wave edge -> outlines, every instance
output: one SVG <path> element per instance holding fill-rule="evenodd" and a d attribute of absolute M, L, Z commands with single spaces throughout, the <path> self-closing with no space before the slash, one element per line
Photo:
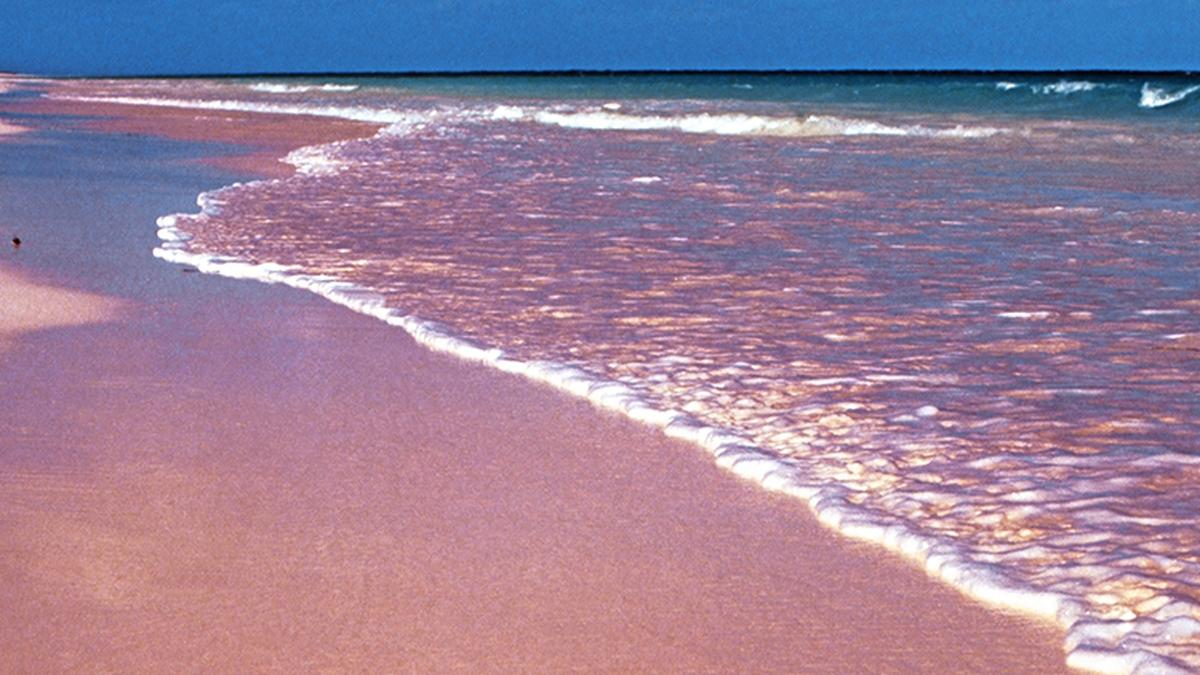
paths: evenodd
<path fill-rule="evenodd" d="M 951 586 L 979 603 L 1051 621 L 1066 631 L 1066 661 L 1070 667 L 1104 673 L 1187 672 L 1165 658 L 1136 644 L 1131 648 L 1114 639 L 1115 623 L 1087 616 L 1081 602 L 1064 594 L 1034 588 L 1011 579 L 999 566 L 979 562 L 950 543 L 914 530 L 910 525 L 850 504 L 842 486 L 806 479 L 786 457 L 754 444 L 736 430 L 710 426 L 683 412 L 656 408 L 627 385 L 560 362 L 515 359 L 501 348 L 470 340 L 442 324 L 404 313 L 401 309 L 389 306 L 381 294 L 336 277 L 306 273 L 295 267 L 189 251 L 192 235 L 183 227 L 220 211 L 220 192 L 252 185 L 259 182 L 232 184 L 197 196 L 198 214 L 169 214 L 158 218 L 160 244 L 152 255 L 167 262 L 191 266 L 204 273 L 307 290 L 334 303 L 404 330 L 423 347 L 546 385 L 660 430 L 667 437 L 684 440 L 705 450 L 719 467 L 767 490 L 802 500 L 822 525 L 843 536 L 876 545 L 920 566 L 929 576 Z M 326 157 L 323 146 L 308 146 L 292 153 L 302 165 L 304 157 Z"/>

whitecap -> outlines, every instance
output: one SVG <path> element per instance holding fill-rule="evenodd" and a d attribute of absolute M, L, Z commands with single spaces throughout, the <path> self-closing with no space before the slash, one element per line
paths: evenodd
<path fill-rule="evenodd" d="M 346 92 L 353 91 L 358 89 L 358 85 L 331 84 L 315 85 L 292 85 L 280 83 L 264 82 L 249 84 L 249 89 L 260 92 L 273 93 L 302 93 L 315 90 L 331 92 Z"/>
<path fill-rule="evenodd" d="M 1067 95 L 1090 91 L 1100 87 L 1103 85 L 1088 81 L 1077 81 L 1061 80 L 1057 82 L 1049 84 L 1032 86 L 1031 88 L 1035 93 L 1044 94 L 1052 94 Z"/>
<path fill-rule="evenodd" d="M 223 99 L 180 99 L 161 97 L 99 96 L 79 96 L 51 94 L 47 97 L 52 99 L 142 106 L 271 113 L 276 114 L 329 117 L 408 128 L 432 120 L 436 113 L 424 113 L 363 106 L 330 106 L 295 103 L 270 103 L 266 102 Z"/>
<path fill-rule="evenodd" d="M 1150 109 L 1167 106 L 1182 101 L 1190 95 L 1200 90 L 1200 84 L 1173 91 L 1162 88 L 1152 88 L 1148 83 L 1144 83 L 1140 93 L 1139 107 Z"/>

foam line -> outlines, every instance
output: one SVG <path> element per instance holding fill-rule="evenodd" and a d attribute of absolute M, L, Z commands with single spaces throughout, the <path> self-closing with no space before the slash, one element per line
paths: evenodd
<path fill-rule="evenodd" d="M 358 90 L 358 85 L 322 84 L 324 85 L 292 85 L 280 83 L 263 82 L 249 85 L 250 90 L 269 93 L 303 93 L 312 91 L 333 92 L 348 92 Z"/>
<path fill-rule="evenodd" d="M 663 130 L 697 134 L 740 136 L 811 137 L 834 136 L 910 136 L 932 138 L 984 138 L 1003 133 L 1001 129 L 990 127 L 970 127 L 934 128 L 917 125 L 893 126 L 869 120 L 822 115 L 811 115 L 803 118 L 756 115 L 737 113 L 711 113 L 668 115 L 640 115 L 617 112 L 607 108 L 599 111 L 561 112 L 503 105 L 495 107 L 490 114 L 491 119 L 509 121 L 528 121 L 567 128 L 595 130 L 628 130 L 632 131 Z"/>
<path fill-rule="evenodd" d="M 171 214 L 158 219 L 160 244 L 153 255 L 168 262 L 193 266 L 204 273 L 285 285 L 309 291 L 333 302 L 402 329 L 427 348 L 542 383 L 661 430 L 666 436 L 691 442 L 709 452 L 715 464 L 770 491 L 786 494 L 806 502 L 821 524 L 849 538 L 877 544 L 921 566 L 931 576 L 953 586 L 976 601 L 1053 621 L 1068 631 L 1068 666 L 1104 673 L 1170 673 L 1187 671 L 1146 650 L 1113 648 L 1115 634 L 1110 623 L 1084 618 L 1079 603 L 1060 593 L 1036 590 L 1009 578 L 1000 567 L 976 561 L 957 548 L 888 517 L 855 506 L 845 499 L 845 490 L 835 484 L 815 482 L 801 474 L 794 462 L 755 444 L 733 430 L 711 427 L 680 411 L 655 408 L 627 384 L 603 378 L 576 367 L 548 361 L 521 361 L 498 348 L 463 338 L 447 327 L 388 306 L 380 294 L 331 276 L 306 274 L 295 268 L 271 263 L 252 263 L 234 258 L 191 252 L 187 247 L 192 235 L 179 227 L 183 221 L 203 221 L 220 204 L 219 190 L 197 198 L 202 211 L 195 215 Z"/>
<path fill-rule="evenodd" d="M 482 116 L 459 110 L 459 118 L 504 121 L 524 121 L 568 128 L 592 130 L 663 130 L 687 133 L 738 136 L 815 137 L 846 136 L 901 136 L 968 139 L 988 138 L 1005 132 L 995 127 L 965 127 L 935 128 L 918 125 L 892 126 L 869 120 L 822 115 L 812 115 L 802 118 L 739 114 L 632 115 L 606 110 L 568 113 L 501 105 Z M 388 125 L 398 129 L 412 128 L 433 121 L 438 113 L 424 113 L 363 106 L 344 106 L 233 100 L 185 99 L 158 97 L 46 95 L 53 99 L 116 104 L 328 117 Z M 296 152 L 314 152 L 322 146 L 313 146 Z"/>
<path fill-rule="evenodd" d="M 432 116 L 425 114 L 362 106 L 338 106 L 258 102 L 238 100 L 179 99 L 152 97 L 108 96 L 82 96 L 55 94 L 45 94 L 49 99 L 142 106 L 165 107 L 293 115 L 305 115 L 336 118 L 387 125 L 398 125 L 417 124 L 430 121 Z"/>

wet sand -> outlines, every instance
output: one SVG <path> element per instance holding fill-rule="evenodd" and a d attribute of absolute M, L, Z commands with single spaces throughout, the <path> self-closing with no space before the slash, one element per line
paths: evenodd
<path fill-rule="evenodd" d="M 198 159 L 201 163 L 257 177 L 276 177 L 290 175 L 295 167 L 280 161 L 290 150 L 304 146 L 373 135 L 380 125 L 323 117 L 137 106 L 33 98 L 8 103 L 4 109 L 28 115 L 76 116 L 75 126 L 116 134 L 144 134 L 184 141 L 199 139 L 214 143 L 238 145 L 238 153 L 229 153 L 218 150 Z"/>
<path fill-rule="evenodd" d="M 113 322 L 22 334 L 0 365 L 0 607 L 0 650 L 10 671 L 452 671 L 1063 672 L 1060 630 L 980 607 L 882 552 L 834 538 L 796 501 L 763 492 L 718 470 L 700 450 L 530 383 L 425 351 L 400 331 L 298 291 L 186 273 L 149 257 L 154 217 L 212 186 L 197 178 L 191 189 L 151 190 L 95 217 L 97 227 L 146 228 L 117 260 L 89 261 L 118 271 L 73 279 L 81 288 L 118 294 L 134 308 Z M 94 192 L 49 199 L 58 187 L 51 170 L 19 184 L 45 222 L 74 222 L 94 212 L 97 193 L 136 191 L 139 177 L 94 175 Z M 121 124 L 150 129 L 169 113 L 126 108 Z M 73 273 L 61 260 L 93 254 L 82 248 L 59 257 L 26 256 L 23 265 L 54 264 L 56 277 Z M 221 130 L 204 124 L 201 138 L 220 139 Z M 73 166 L 69 146 L 63 148 L 62 166 Z"/>

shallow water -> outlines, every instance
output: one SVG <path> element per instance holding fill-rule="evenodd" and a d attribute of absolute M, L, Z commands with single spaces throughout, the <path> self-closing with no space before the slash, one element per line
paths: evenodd
<path fill-rule="evenodd" d="M 164 258 L 258 264 L 373 311 L 379 303 L 435 325 L 437 333 L 502 350 L 504 359 L 585 373 L 594 399 L 598 382 L 621 383 L 621 397 L 723 431 L 771 462 L 761 482 L 785 480 L 831 525 L 921 558 L 930 570 L 984 599 L 1055 617 L 1068 628 L 1072 664 L 1105 669 L 1200 668 L 1200 541 L 1193 522 L 1200 509 L 1200 277 L 1200 196 L 1196 189 L 1200 125 L 1176 107 L 1155 118 L 1132 82 L 1128 114 L 1110 115 L 1108 98 L 1057 116 L 1035 106 L 1012 113 L 1004 96 L 1024 87 L 1030 97 L 1111 95 L 1108 84 L 975 82 L 1003 105 L 961 101 L 953 113 L 912 104 L 921 94 L 841 108 L 831 100 L 715 98 L 707 88 L 659 98 L 645 92 L 627 99 L 534 96 L 528 88 L 458 97 L 341 79 L 333 90 L 317 83 L 101 82 L 67 85 L 59 95 L 196 107 L 306 112 L 389 123 L 376 138 L 293 152 L 296 177 L 228 187 L 202 198 L 203 214 L 164 220 Z"/>

